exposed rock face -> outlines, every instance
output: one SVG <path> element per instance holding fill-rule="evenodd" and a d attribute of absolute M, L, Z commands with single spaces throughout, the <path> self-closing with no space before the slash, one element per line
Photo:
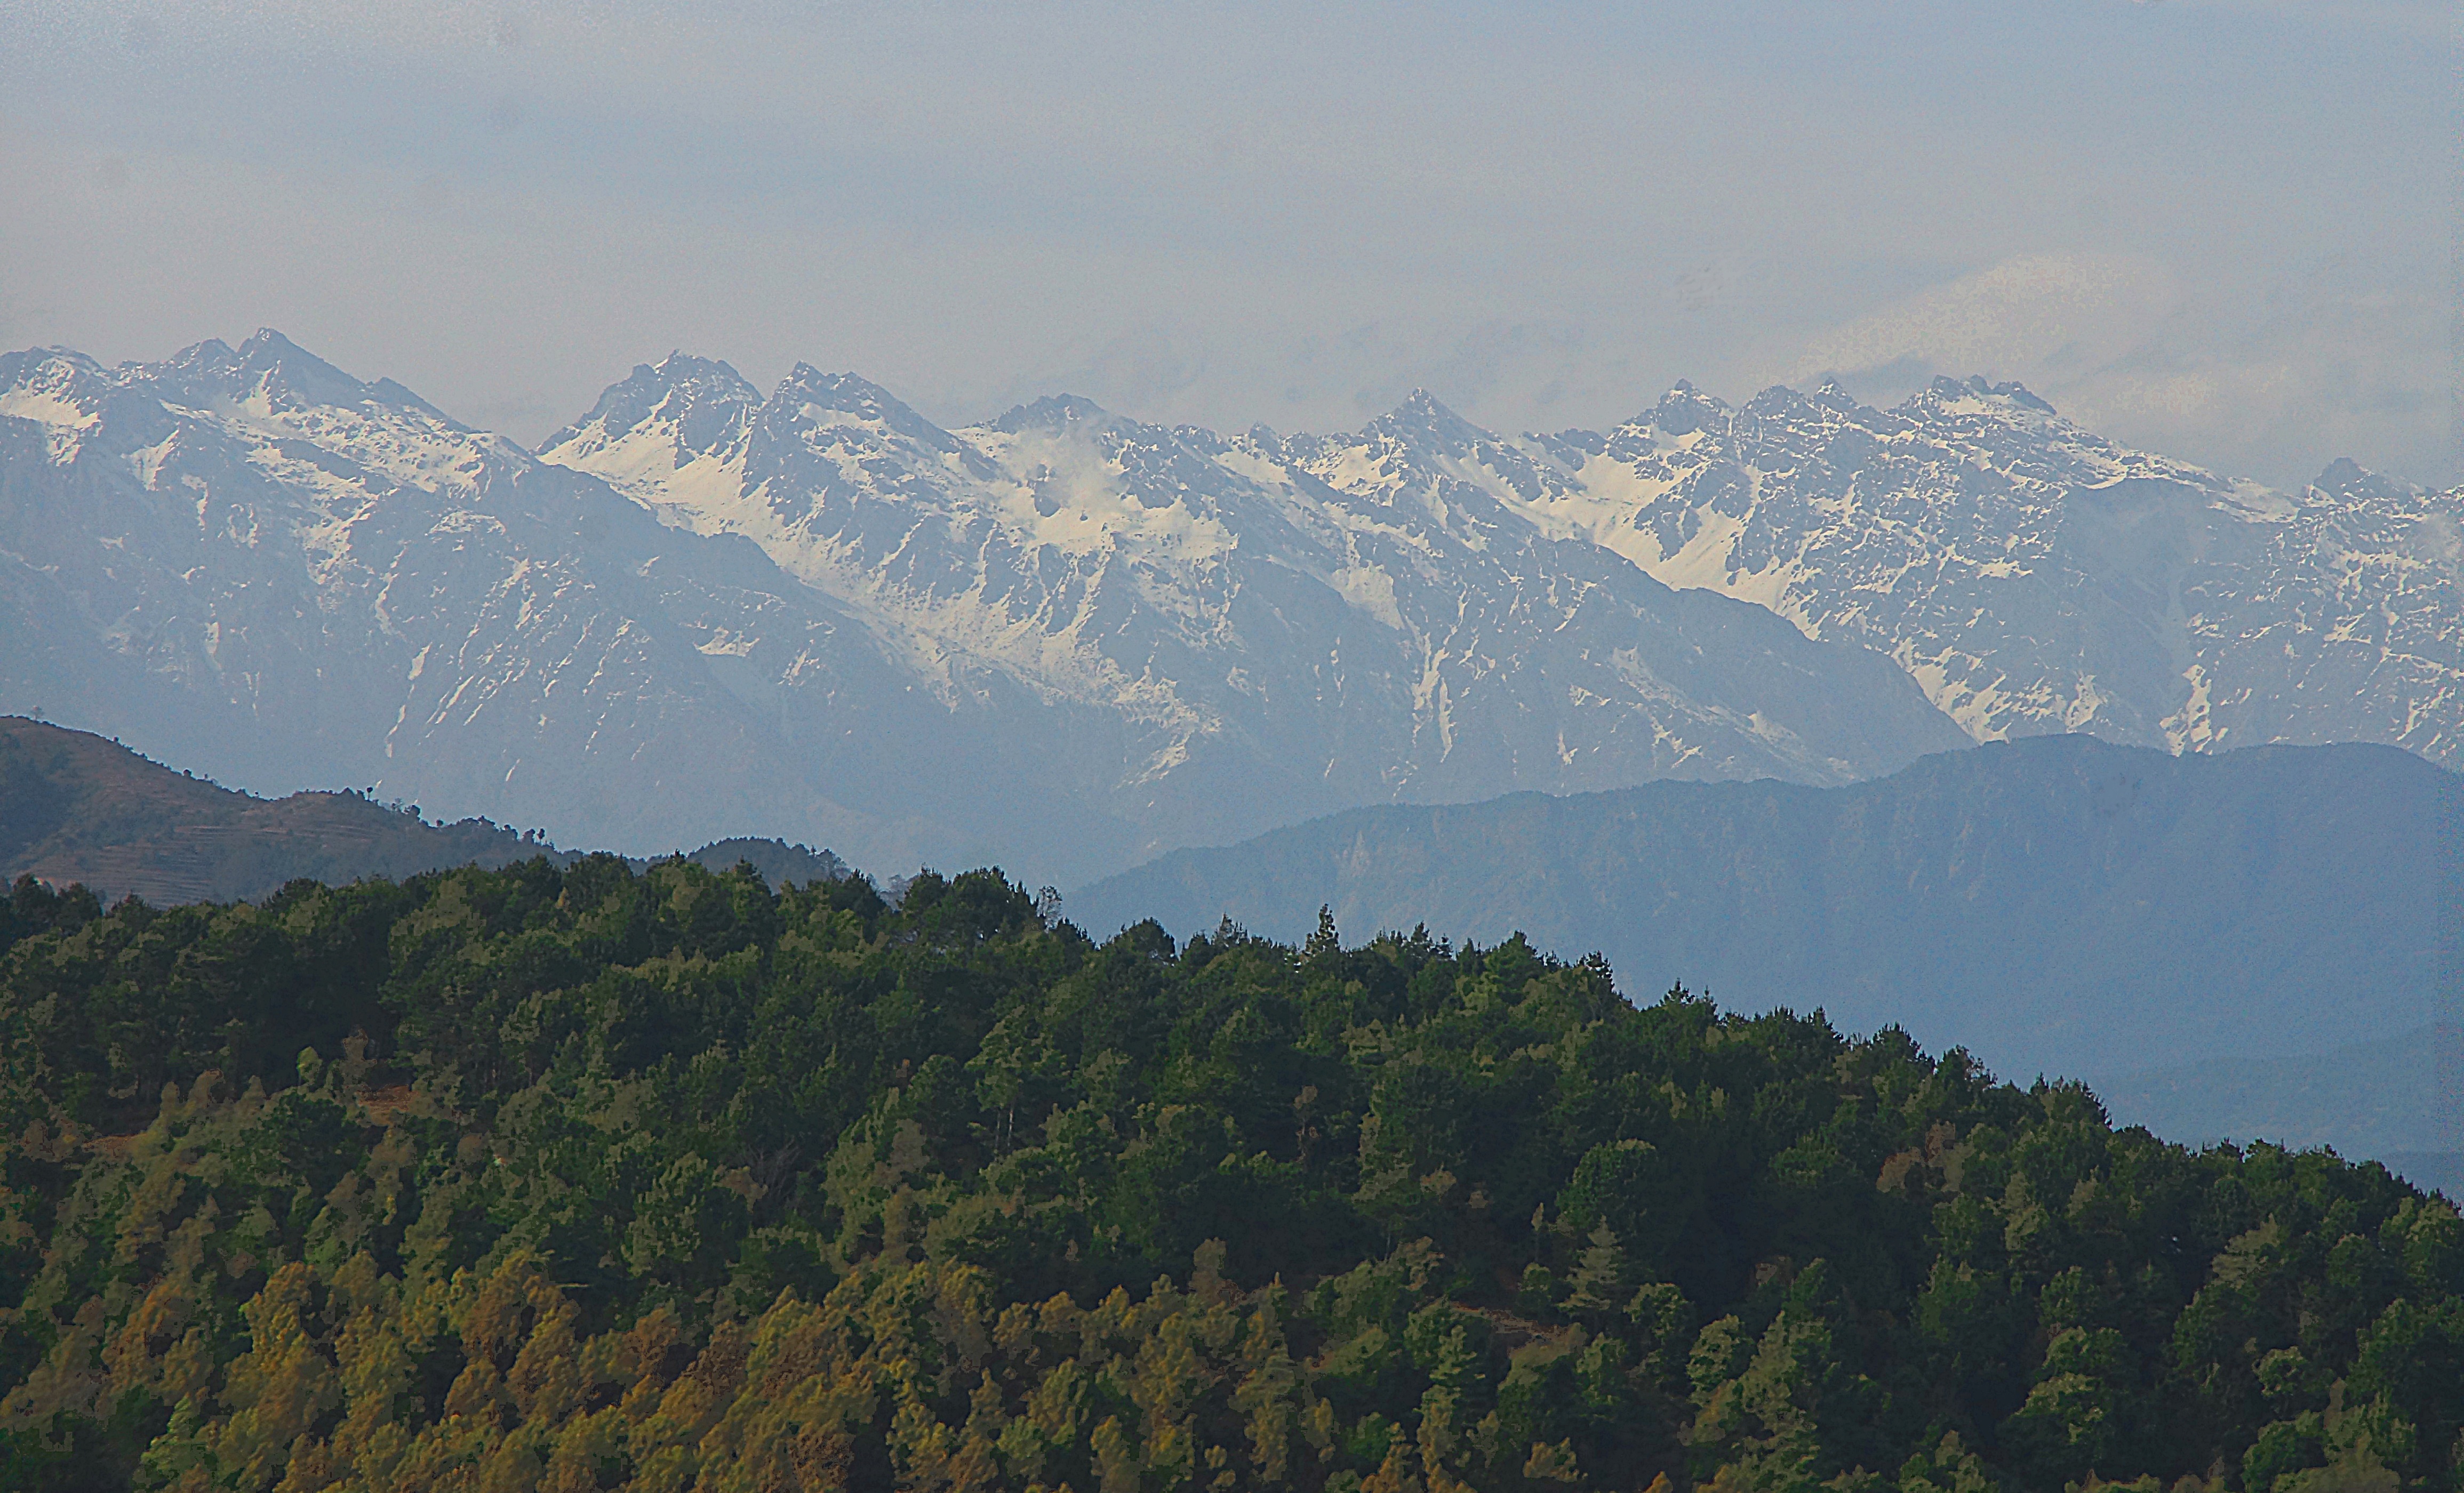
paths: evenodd
<path fill-rule="evenodd" d="M 2340 468 L 2299 499 L 2254 491 L 2087 436 L 2015 387 L 1943 384 L 1888 413 L 1778 389 L 1736 410 L 1683 388 L 1615 432 L 1498 438 L 1420 394 L 1355 434 L 1323 437 L 1148 427 L 1063 396 L 945 431 L 862 379 L 801 367 L 765 397 L 724 364 L 679 356 L 638 369 L 538 455 L 459 425 L 392 383 L 363 384 L 266 333 L 115 370 L 56 349 L 0 357 L 0 710 L 35 708 L 258 791 L 338 784 L 637 851 L 755 833 L 824 843 L 880 869 L 998 862 L 1031 879 L 1082 880 L 1178 845 L 1220 843 L 1353 803 L 1606 788 L 1661 777 L 1847 782 L 1972 739 L 2074 729 L 2182 750 L 2264 739 L 2393 741 L 2448 760 L 2457 738 L 2457 504 Z"/>
<path fill-rule="evenodd" d="M 1889 652 L 1978 740 L 2068 731 L 2179 751 L 2282 741 L 2378 740 L 2454 761 L 2464 680 L 2464 491 L 2431 495 L 2338 462 L 2302 495 L 2278 494 L 2114 445 L 2074 427 L 2018 385 L 1942 381 L 1888 412 L 1862 407 L 1829 387 L 1809 396 L 1776 388 L 1735 409 L 1681 385 L 1648 414 L 1605 435 L 1532 438 L 1568 479 L 1527 508 L 1538 519 L 1608 546 L 1672 585 L 1704 587 L 1769 605 L 1814 637 L 1855 639 Z"/>
<path fill-rule="evenodd" d="M 1064 739 L 1046 773 L 1183 826 L 1164 841 L 1223 833 L 1260 794 L 1282 807 L 1593 785 L 1667 775 L 1843 780 L 1958 739 L 1859 649 L 1801 650 L 1767 618 L 1655 584 L 1615 555 L 1532 521 L 1497 472 L 1536 482 L 1543 468 L 1419 394 L 1354 437 L 1284 439 L 1142 426 L 1065 395 L 1019 408 L 984 426 L 944 432 L 864 380 L 800 367 L 766 401 L 723 365 L 679 357 L 636 372 L 542 450 L 541 459 L 590 472 L 697 533 L 740 535 L 852 610 L 957 713 L 1018 691 L 1118 745 L 1099 754 Z"/>
<path fill-rule="evenodd" d="M 349 785 L 444 810 L 662 849 L 713 839 L 701 826 L 795 822 L 807 837 L 857 832 L 863 820 L 829 801 L 817 774 L 776 757 L 776 725 L 725 680 L 733 640 L 757 630 L 788 652 L 808 694 L 881 698 L 897 685 L 825 598 L 779 572 L 755 547 L 681 536 L 596 481 L 537 462 L 508 441 L 460 427 L 396 385 L 354 381 L 270 333 L 234 349 L 209 341 L 165 363 L 105 370 L 73 354 L 40 351 L 1 361 L 0 461 L 1 690 L 9 706 L 112 733 L 155 756 L 251 790 Z"/>

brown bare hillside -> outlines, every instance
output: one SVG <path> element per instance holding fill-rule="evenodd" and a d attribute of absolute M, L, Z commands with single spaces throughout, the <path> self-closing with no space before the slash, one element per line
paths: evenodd
<path fill-rule="evenodd" d="M 303 792 L 272 801 L 233 792 L 152 761 L 101 736 L 20 717 L 0 717 L 0 877 L 29 874 L 56 885 L 82 883 L 109 901 L 133 893 L 156 905 L 257 898 L 300 876 L 337 884 L 369 876 L 400 877 L 443 867 L 473 863 L 492 867 L 534 855 L 571 857 L 485 819 L 435 825 L 351 792 Z"/>

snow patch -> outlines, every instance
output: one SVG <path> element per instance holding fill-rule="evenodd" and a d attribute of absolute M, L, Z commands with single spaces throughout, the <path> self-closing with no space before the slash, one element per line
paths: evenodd
<path fill-rule="evenodd" d="M 53 389 L 19 385 L 0 391 L 0 416 L 29 420 L 45 428 L 48 457 L 54 465 L 69 465 L 80 450 L 83 432 L 97 425 L 100 416 Z"/>
<path fill-rule="evenodd" d="M 1397 602 L 1397 592 L 1394 578 L 1381 568 L 1364 565 L 1354 565 L 1336 570 L 1331 578 L 1331 584 L 1350 605 L 1375 618 L 1386 626 L 1400 631 L 1408 630 Z"/>

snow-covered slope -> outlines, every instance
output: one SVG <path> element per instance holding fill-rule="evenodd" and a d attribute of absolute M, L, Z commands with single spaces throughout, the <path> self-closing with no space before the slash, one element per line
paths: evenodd
<path fill-rule="evenodd" d="M 2185 580 L 2183 594 L 2194 660 L 2185 672 L 2191 692 L 2167 724 L 2170 740 L 2203 750 L 2273 740 L 2317 743 L 2362 738 L 2397 744 L 2452 766 L 2464 765 L 2464 489 L 2432 494 L 2365 472 L 2340 459 L 2285 512 L 2269 512 L 2249 537 Z"/>
<path fill-rule="evenodd" d="M 595 480 L 535 462 L 510 442 L 461 428 L 394 384 L 358 383 L 268 332 L 235 349 L 209 341 L 163 363 L 104 369 L 71 352 L 41 351 L 0 358 L 0 693 L 9 708 L 111 732 L 161 757 L 253 790 L 362 784 L 451 816 L 472 812 L 625 845 L 699 845 L 714 825 L 847 840 L 869 826 L 776 755 L 761 688 L 789 675 L 805 694 L 859 703 L 897 690 L 892 671 L 824 597 L 789 579 L 750 544 L 713 543 L 666 527 Z M 772 656 L 752 657 L 740 640 L 759 635 Z"/>
<path fill-rule="evenodd" d="M 1408 431 L 1364 434 L 1387 477 L 1311 470 L 1295 446 L 1148 428 L 1056 399 L 967 432 L 943 432 L 863 380 L 801 369 L 765 400 L 724 365 L 678 358 L 619 384 L 544 460 L 454 422 L 393 384 L 362 384 L 271 333 L 113 369 L 59 349 L 0 359 L 0 704 L 104 731 L 235 785 L 269 791 L 335 783 L 635 850 L 759 832 L 830 844 L 865 865 L 1003 863 L 1023 874 L 1083 878 L 1177 845 L 1240 837 L 1301 813 L 1375 800 L 1623 782 L 1659 775 L 1853 779 L 1958 738 L 1883 659 L 1811 641 L 1751 606 L 1672 593 L 1616 557 L 1419 477 Z"/>
<path fill-rule="evenodd" d="M 1672 585 L 1706 588 L 1769 606 L 1813 636 L 1855 640 L 1888 652 L 1978 740 L 2072 730 L 2177 751 L 2282 741 L 2381 740 L 2453 763 L 2464 712 L 2464 600 L 2458 533 L 2464 492 L 2429 495 L 2339 463 L 2304 494 L 2278 494 L 2110 443 L 2072 425 L 2018 385 L 1941 380 L 1890 411 L 1862 407 L 1829 386 L 1808 396 L 1776 388 L 1735 409 L 1682 384 L 1648 413 L 1603 435 L 1576 431 L 1517 443 L 1552 470 L 1519 506 L 1538 522 L 1611 548 Z"/>
<path fill-rule="evenodd" d="M 942 432 L 862 380 L 801 369 L 766 400 L 725 366 L 680 357 L 637 371 L 542 454 L 604 476 L 676 523 L 745 535 L 935 669 L 985 668 L 1075 699 L 1139 699 L 1172 760 L 1244 719 L 1244 700 L 1272 693 L 1282 750 L 1361 799 L 1378 790 L 1450 796 L 1499 784 L 1585 788 L 1649 773 L 1772 774 L 1821 782 L 1871 771 L 1904 727 L 1851 708 L 1817 730 L 1850 749 L 1817 754 L 1803 722 L 1829 707 L 1766 671 L 1782 655 L 1758 639 L 1752 663 L 1703 641 L 1756 637 L 1701 600 L 1707 591 L 1776 613 L 1810 639 L 1860 645 L 1889 656 L 1973 740 L 2073 731 L 2179 751 L 2271 741 L 2385 740 L 2452 762 L 2464 704 L 2464 594 L 2458 594 L 2459 494 L 2427 494 L 2340 464 L 2304 494 L 2279 494 L 2096 437 L 2017 385 L 1942 380 L 1887 412 L 1860 406 L 1835 388 L 1769 391 L 1738 409 L 1681 384 L 1647 413 L 1610 431 L 1498 438 L 1419 393 L 1354 436 L 1293 437 L 1144 428 L 1071 399 L 1048 400 L 979 428 Z M 1232 616 L 1237 598 L 1300 576 L 1334 593 L 1347 611 L 1262 648 L 1274 625 Z M 1339 701 L 1353 740 L 1368 697 L 1404 739 L 1376 738 L 1372 781 L 1327 729 L 1295 730 L 1294 700 Z M 1684 594 L 1642 593 L 1617 559 Z"/>
<path fill-rule="evenodd" d="M 2079 432 L 2017 387 L 1944 384 L 1889 412 L 1777 389 L 1736 410 L 1684 388 L 1614 432 L 1498 438 L 1419 394 L 1353 435 L 1153 428 L 1063 396 L 945 431 L 863 379 L 800 367 L 765 396 L 724 364 L 679 356 L 636 370 L 538 454 L 457 424 L 394 384 L 363 384 L 265 333 L 116 369 L 57 349 L 0 359 L 0 706 L 116 734 L 158 756 L 261 792 L 338 783 L 634 850 L 755 832 L 821 843 L 880 868 L 996 862 L 1031 878 L 1087 880 L 1175 845 L 1222 842 L 1348 804 L 1613 787 L 1660 777 L 1847 782 L 1973 738 L 2075 729 L 2183 750 L 2266 739 L 2393 741 L 2451 760 L 2457 741 L 2458 505 L 2341 466 L 2298 498 L 2251 490 Z"/>
<path fill-rule="evenodd" d="M 945 432 L 866 381 L 800 366 L 765 400 L 723 365 L 679 357 L 636 372 L 542 450 L 541 459 L 599 475 L 675 523 L 751 538 L 784 567 L 844 604 L 959 719 L 996 713 L 1014 754 L 1048 751 L 1044 777 L 1140 824 L 1137 850 L 1212 839 L 1341 803 L 1605 785 L 1661 776 L 1848 780 L 1964 738 L 1870 650 L 1812 643 L 1760 609 L 1668 589 L 1599 545 L 1555 536 L 1456 471 L 1483 435 L 1422 394 L 1353 437 L 1287 440 L 1142 426 L 1065 395 L 1023 406 L 983 426 Z M 1075 723 L 1039 741 L 1038 716 Z"/>

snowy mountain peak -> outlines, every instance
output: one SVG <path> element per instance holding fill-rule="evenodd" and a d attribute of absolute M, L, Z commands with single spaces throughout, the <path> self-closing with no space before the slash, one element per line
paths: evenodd
<path fill-rule="evenodd" d="M 37 641 L 0 660 L 43 704 L 109 698 L 155 714 L 158 740 L 276 741 L 275 758 L 585 839 L 634 844 L 653 824 L 833 838 L 860 861 L 1039 864 L 1066 876 L 1358 802 L 1611 787 L 1658 776 L 1843 781 L 1962 741 L 2073 730 L 2188 750 L 2268 740 L 2382 739 L 2449 761 L 2464 756 L 2464 494 L 2422 494 L 2339 462 L 2299 501 L 2101 440 L 2013 384 L 1948 380 L 1881 412 L 1833 387 L 1766 390 L 1738 409 L 1682 383 L 1627 426 L 1502 438 L 1419 391 L 1353 434 L 1236 436 L 1146 425 L 1064 394 L 947 431 L 868 380 L 800 364 L 764 398 L 728 364 L 678 353 L 634 369 L 536 456 L 264 335 L 109 371 L 64 349 L 0 356 L 0 614 L 32 619 Z M 561 760 L 593 763 L 583 781 L 533 781 Z"/>
<path fill-rule="evenodd" d="M 1117 418 L 1089 399 L 1065 392 L 1015 406 L 988 423 L 985 428 L 1012 434 L 1030 429 L 1056 432 L 1073 426 L 1101 428 L 1114 424 Z"/>
<path fill-rule="evenodd" d="M 278 330 L 262 327 L 233 349 L 217 339 L 204 340 L 158 364 L 130 363 L 113 374 L 118 383 L 132 387 L 158 383 L 186 389 L 201 406 L 211 405 L 254 411 L 258 417 L 273 418 L 322 408 L 354 409 L 366 418 L 386 419 L 393 413 L 408 414 L 424 425 L 467 435 L 475 433 L 391 378 L 363 382 L 299 347 Z M 490 446 L 508 445 L 499 438 L 488 437 Z"/>
<path fill-rule="evenodd" d="M 1826 384 L 1810 394 L 1786 385 L 1774 385 L 1760 391 L 1735 412 L 1749 421 L 1829 428 L 1844 421 L 1870 425 L 1886 418 L 1858 404 L 1835 384 Z"/>
<path fill-rule="evenodd" d="M 697 383 L 727 391 L 758 396 L 758 390 L 725 361 L 704 359 L 676 348 L 650 367 L 651 371 L 672 384 Z M 641 371 L 642 365 L 636 365 L 636 374 Z"/>
<path fill-rule="evenodd" d="M 2050 418 L 2059 418 L 2056 408 L 2015 381 L 1993 383 L 1979 374 L 1963 381 L 1938 375 L 1925 388 L 1912 395 L 1898 407 L 1903 411 L 1919 412 L 1992 410 L 2013 418 L 2021 418 L 2020 412 Z"/>
<path fill-rule="evenodd" d="M 851 372 L 828 372 L 800 361 L 790 371 L 771 396 L 775 401 L 791 398 L 825 408 L 874 415 L 892 408 L 912 416 L 913 412 L 885 388 Z"/>
<path fill-rule="evenodd" d="M 483 480 L 483 472 L 517 456 L 514 442 L 461 427 L 406 387 L 387 380 L 365 384 L 297 347 L 276 330 L 262 329 L 236 347 L 208 339 L 156 363 L 130 362 L 107 371 L 81 355 L 43 349 L 0 362 L 9 388 L 0 394 L 0 415 L 34 419 L 50 428 L 53 458 L 63 463 L 74 461 L 84 443 L 77 431 L 99 424 L 111 426 L 120 441 L 145 448 L 169 436 L 181 418 L 203 417 L 341 454 L 391 480 L 418 486 L 467 485 Z M 307 460 L 303 451 L 292 451 L 285 460 Z"/>
<path fill-rule="evenodd" d="M 34 348 L 0 357 L 0 389 L 29 395 L 39 393 L 73 402 L 108 386 L 110 374 L 90 358 L 64 347 Z M 18 418 L 40 418 L 30 414 Z"/>
<path fill-rule="evenodd" d="M 377 398 L 377 389 L 305 351 L 274 328 L 260 328 L 236 348 L 227 362 L 216 364 L 199 361 L 192 365 L 209 377 L 219 375 L 244 398 L 253 395 L 295 407 L 321 405 L 347 406 L 367 403 Z"/>
<path fill-rule="evenodd" d="M 767 430 L 780 431 L 785 424 L 838 425 L 849 421 L 877 428 L 913 444 L 954 454 L 958 447 L 950 435 L 882 387 L 851 372 L 828 373 L 799 362 L 764 406 L 760 423 Z"/>
<path fill-rule="evenodd" d="M 1469 423 L 1424 388 L 1415 388 L 1395 409 L 1369 422 L 1362 434 L 1395 440 L 1423 452 L 1464 452 L 1483 441 L 1495 442 L 1494 435 Z"/>
<path fill-rule="evenodd" d="M 253 366 L 280 362 L 287 358 L 324 370 L 329 376 L 354 384 L 358 382 L 300 348 L 276 328 L 260 326 L 243 340 L 235 352 L 236 360 L 246 365 Z"/>
<path fill-rule="evenodd" d="M 656 364 L 637 364 L 627 378 L 605 390 L 592 409 L 580 420 L 548 437 L 540 449 L 597 453 L 630 438 L 634 460 L 649 460 L 651 446 L 664 447 L 671 470 L 705 456 L 724 461 L 739 453 L 753 412 L 761 403 L 759 391 L 728 363 L 672 352 Z"/>
<path fill-rule="evenodd" d="M 39 432 L 27 437 L 38 443 L 50 463 L 60 466 L 74 461 L 83 443 L 83 433 L 99 420 L 100 409 L 113 385 L 111 376 L 85 356 L 61 348 L 38 348 L 0 358 L 0 421 L 24 421 Z"/>
<path fill-rule="evenodd" d="M 2314 496 L 2343 502 L 2361 502 L 2401 499 L 2413 495 L 2417 490 L 2385 475 L 2362 467 L 2349 457 L 2340 457 L 2328 465 L 2309 486 Z"/>

